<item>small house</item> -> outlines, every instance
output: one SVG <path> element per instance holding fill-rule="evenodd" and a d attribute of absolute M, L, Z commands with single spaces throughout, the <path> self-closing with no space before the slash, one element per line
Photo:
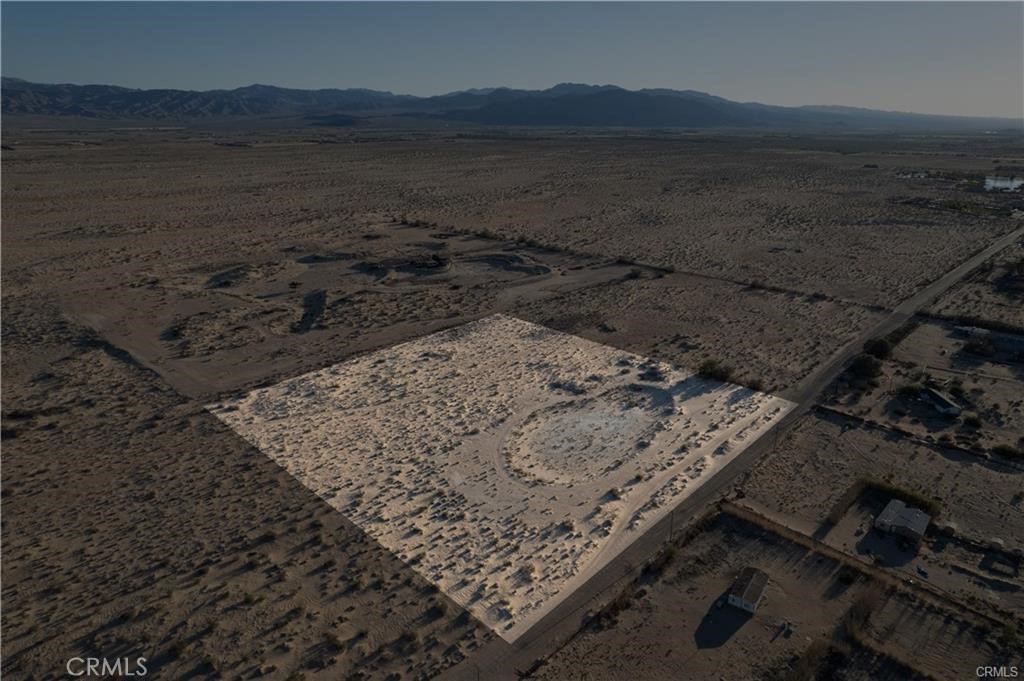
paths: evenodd
<path fill-rule="evenodd" d="M 730 587 L 727 597 L 727 602 L 733 606 L 751 613 L 755 612 L 764 593 L 769 580 L 767 573 L 761 570 L 749 566 L 742 569 Z"/>
<path fill-rule="evenodd" d="M 892 499 L 883 510 L 875 519 L 874 526 L 880 530 L 894 534 L 915 541 L 920 541 L 924 536 L 931 521 L 931 517 L 919 509 L 909 506 L 897 499 Z"/>
<path fill-rule="evenodd" d="M 930 387 L 925 387 L 921 392 L 922 398 L 929 402 L 934 409 L 942 415 L 953 416 L 960 416 L 962 409 L 950 396 L 945 393 Z"/>

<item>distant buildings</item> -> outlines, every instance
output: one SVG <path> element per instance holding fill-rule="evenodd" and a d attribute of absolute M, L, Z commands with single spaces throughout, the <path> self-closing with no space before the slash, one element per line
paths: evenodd
<path fill-rule="evenodd" d="M 897 499 L 892 499 L 874 521 L 874 526 L 880 530 L 913 540 L 918 541 L 922 539 L 931 521 L 931 517 L 919 509 L 908 506 L 903 502 Z"/>
<path fill-rule="evenodd" d="M 937 411 L 941 414 L 949 416 L 960 416 L 962 409 L 950 396 L 945 393 L 930 387 L 926 387 L 921 390 L 920 396 L 926 401 Z"/>
<path fill-rule="evenodd" d="M 751 613 L 755 612 L 764 593 L 769 580 L 767 573 L 752 567 L 744 567 L 736 578 L 728 591 L 727 602 L 731 605 Z"/>

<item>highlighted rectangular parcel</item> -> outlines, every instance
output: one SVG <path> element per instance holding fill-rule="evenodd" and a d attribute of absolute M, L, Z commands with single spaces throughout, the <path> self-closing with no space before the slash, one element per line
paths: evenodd
<path fill-rule="evenodd" d="M 496 315 L 337 364 L 209 407 L 212 412 L 306 486 L 511 643 L 755 440 L 795 405 L 786 400 L 739 386 L 702 378 L 694 373 L 511 317 Z"/>

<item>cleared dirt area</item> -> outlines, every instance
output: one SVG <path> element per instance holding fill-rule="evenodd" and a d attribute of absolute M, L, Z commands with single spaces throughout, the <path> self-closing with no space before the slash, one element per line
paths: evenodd
<path fill-rule="evenodd" d="M 330 359 L 340 359 L 533 301 L 585 288 L 662 275 L 658 270 L 536 248 L 520 244 L 402 223 L 365 221 L 360 228 L 349 223 L 347 233 L 319 243 L 307 242 L 260 249 L 246 262 L 209 256 L 199 263 L 170 258 L 139 273 L 133 266 L 111 265 L 80 280 L 80 288 L 69 286 L 62 302 L 69 315 L 95 329 L 166 378 L 181 393 L 197 397 L 210 396 L 322 366 Z M 110 285 L 121 280 L 128 286 Z"/>
<path fill-rule="evenodd" d="M 210 407 L 214 414 L 510 642 L 627 546 L 654 521 L 705 482 L 793 406 L 785 400 L 710 379 L 510 317 L 498 315 L 380 351 Z"/>

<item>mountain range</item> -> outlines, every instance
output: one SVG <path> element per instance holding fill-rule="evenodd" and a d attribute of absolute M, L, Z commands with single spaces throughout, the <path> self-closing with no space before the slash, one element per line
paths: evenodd
<path fill-rule="evenodd" d="M 5 76 L 0 83 L 1 112 L 6 115 L 69 117 L 109 120 L 191 123 L 238 120 L 274 122 L 288 121 L 311 125 L 356 125 L 409 120 L 488 125 L 574 127 L 578 126 L 639 127 L 826 129 L 848 130 L 867 129 L 1005 129 L 1020 130 L 1024 125 L 1021 119 L 946 116 L 829 106 L 786 107 L 737 102 L 694 90 L 649 89 L 629 90 L 614 85 L 560 84 L 544 90 L 526 90 L 501 87 L 469 89 L 436 96 L 420 97 L 367 89 L 329 89 L 303 90 L 256 84 L 229 90 L 136 89 L 105 85 L 41 84 Z"/>

